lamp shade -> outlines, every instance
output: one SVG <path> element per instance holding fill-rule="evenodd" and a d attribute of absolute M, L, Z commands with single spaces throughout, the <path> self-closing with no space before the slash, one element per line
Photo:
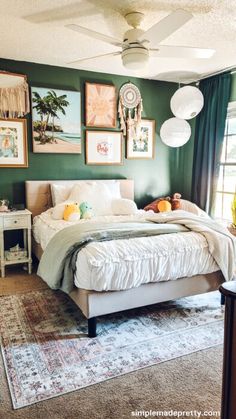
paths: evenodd
<path fill-rule="evenodd" d="M 190 139 L 191 133 L 191 129 L 190 124 L 186 121 L 185 120 L 174 117 L 167 120 L 162 124 L 160 131 L 160 135 L 162 142 L 171 147 L 179 147 L 183 145 Z"/>
<path fill-rule="evenodd" d="M 204 98 L 202 92 L 197 88 L 193 86 L 184 86 L 176 91 L 172 97 L 170 102 L 170 106 L 173 114 L 180 119 L 184 119 L 188 120 L 193 118 L 198 115 L 203 107 L 204 103 Z"/>

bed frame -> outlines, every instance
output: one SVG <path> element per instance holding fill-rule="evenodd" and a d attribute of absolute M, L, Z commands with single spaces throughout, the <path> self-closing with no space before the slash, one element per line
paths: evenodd
<path fill-rule="evenodd" d="M 178 280 L 144 284 L 136 288 L 120 291 L 107 291 L 101 292 L 75 288 L 70 294 L 71 299 L 74 301 L 88 320 L 88 333 L 89 337 L 96 337 L 96 317 L 102 315 L 158 303 L 187 296 L 199 294 L 217 290 L 225 280 L 220 270 L 211 274 L 201 275 L 196 275 L 192 277 L 185 277 Z M 32 213 L 33 217 L 37 215 L 51 207 L 52 203 L 50 186 L 52 183 L 72 185 L 72 184 L 85 182 L 85 180 L 56 181 L 52 180 L 46 180 L 44 181 L 26 181 L 26 201 L 27 207 Z M 120 183 L 121 195 L 123 198 L 134 199 L 134 185 L 133 180 L 120 179 L 122 180 L 116 180 Z M 33 252 L 39 261 L 43 252 L 40 245 L 33 240 Z M 108 183 L 111 181 L 102 179 L 104 180 L 95 180 L 98 182 Z M 223 305 L 223 298 L 221 302 Z"/>

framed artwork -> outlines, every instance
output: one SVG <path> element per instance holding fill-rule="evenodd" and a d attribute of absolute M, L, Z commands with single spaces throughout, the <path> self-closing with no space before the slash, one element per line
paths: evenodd
<path fill-rule="evenodd" d="M 117 115 L 116 106 L 116 90 L 115 86 L 111 85 L 92 83 L 86 82 L 85 87 L 85 108 L 86 126 L 91 127 L 116 128 L 116 119 Z"/>
<path fill-rule="evenodd" d="M 122 132 L 102 131 L 86 131 L 86 164 L 101 165 L 122 165 Z"/>
<path fill-rule="evenodd" d="M 137 130 L 132 129 L 132 127 L 129 128 L 127 134 L 127 159 L 154 159 L 155 131 L 155 120 L 148 120 L 142 119 L 140 125 Z"/>
<path fill-rule="evenodd" d="M 81 154 L 81 115 L 80 92 L 45 88 L 31 87 L 32 105 L 33 142 L 33 152 L 38 153 L 70 153 Z"/>
<path fill-rule="evenodd" d="M 26 119 L 0 119 L 0 167 L 14 167 L 18 168 L 23 167 L 28 167 L 27 137 L 27 124 Z"/>

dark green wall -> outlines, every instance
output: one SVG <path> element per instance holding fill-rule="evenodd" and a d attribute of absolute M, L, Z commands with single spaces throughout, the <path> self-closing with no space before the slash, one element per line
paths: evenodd
<path fill-rule="evenodd" d="M 65 89 L 81 91 L 82 124 L 84 120 L 84 87 L 85 81 L 112 83 L 119 89 L 121 85 L 129 80 L 136 84 L 140 89 L 143 99 L 143 117 L 156 120 L 156 147 L 154 160 L 128 160 L 124 158 L 124 166 L 89 166 L 85 165 L 85 147 L 84 140 L 86 127 L 82 127 L 82 155 L 40 154 L 32 153 L 31 116 L 27 117 L 28 125 L 29 168 L 22 169 L 12 168 L 0 168 L 0 197 L 7 197 L 12 204 L 23 204 L 25 199 L 24 190 L 24 180 L 51 179 L 85 179 L 108 178 L 132 178 L 135 182 L 135 197 L 139 207 L 148 202 L 153 197 L 171 193 L 171 175 L 172 171 L 171 158 L 172 150 L 161 142 L 159 136 L 160 126 L 171 114 L 169 105 L 171 97 L 175 90 L 175 84 L 134 78 L 84 71 L 17 61 L 0 60 L 0 69 L 20 73 L 27 74 L 29 85 L 33 86 Z"/>

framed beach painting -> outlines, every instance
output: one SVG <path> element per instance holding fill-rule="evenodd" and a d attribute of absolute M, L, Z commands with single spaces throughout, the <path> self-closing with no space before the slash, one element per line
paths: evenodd
<path fill-rule="evenodd" d="M 122 132 L 104 131 L 86 131 L 86 164 L 101 165 L 122 165 Z"/>
<path fill-rule="evenodd" d="M 24 167 L 28 167 L 27 137 L 27 124 L 26 119 L 0 119 L 0 167 L 14 167 L 19 168 Z"/>
<path fill-rule="evenodd" d="M 155 120 L 148 120 L 142 119 L 139 127 L 135 129 L 129 128 L 127 134 L 127 159 L 154 159 L 155 133 Z"/>
<path fill-rule="evenodd" d="M 33 152 L 38 153 L 72 153 L 81 154 L 81 113 L 80 92 L 55 89 L 36 87 L 31 87 L 32 107 L 33 141 Z"/>
<path fill-rule="evenodd" d="M 117 115 L 116 108 L 116 90 L 115 86 L 103 84 L 86 82 L 85 87 L 85 115 L 86 121 L 85 125 L 89 127 L 116 128 L 116 119 Z"/>

